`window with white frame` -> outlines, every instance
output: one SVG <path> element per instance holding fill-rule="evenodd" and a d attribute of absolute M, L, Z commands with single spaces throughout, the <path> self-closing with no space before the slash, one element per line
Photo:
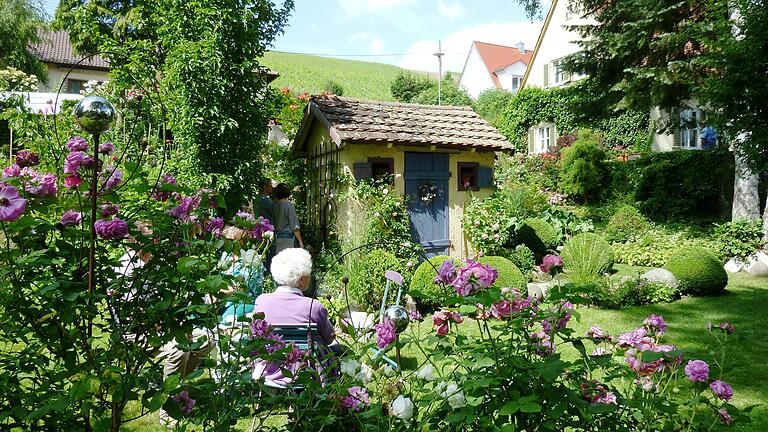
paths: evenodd
<path fill-rule="evenodd" d="M 511 85 L 511 92 L 514 92 L 513 93 L 518 91 L 522 82 L 523 77 L 521 76 L 514 75 L 511 79 L 512 80 Z"/>
<path fill-rule="evenodd" d="M 701 148 L 699 137 L 699 125 L 701 114 L 697 109 L 685 109 L 680 111 L 680 129 L 679 131 L 680 147 L 684 149 L 696 149 Z"/>
<path fill-rule="evenodd" d="M 534 138 L 534 153 L 546 153 L 553 144 L 554 132 L 554 127 L 551 125 L 542 125 L 535 129 Z"/>
<path fill-rule="evenodd" d="M 553 82 L 555 85 L 562 84 L 568 82 L 571 78 L 571 74 L 563 69 L 563 59 L 559 59 L 552 62 L 553 76 Z"/>

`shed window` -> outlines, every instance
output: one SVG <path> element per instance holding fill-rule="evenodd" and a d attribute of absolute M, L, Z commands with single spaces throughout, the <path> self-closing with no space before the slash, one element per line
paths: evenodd
<path fill-rule="evenodd" d="M 459 191 L 465 191 L 469 190 L 478 191 L 479 189 L 478 177 L 479 163 L 473 162 L 458 162 L 457 169 L 458 174 L 457 178 Z"/>
<path fill-rule="evenodd" d="M 394 175 L 394 158 L 386 158 L 372 157 L 367 159 L 371 167 L 372 178 L 377 181 L 382 181 L 393 185 Z"/>

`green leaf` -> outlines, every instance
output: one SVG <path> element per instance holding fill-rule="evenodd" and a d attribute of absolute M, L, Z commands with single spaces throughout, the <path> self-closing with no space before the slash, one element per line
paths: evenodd
<path fill-rule="evenodd" d="M 499 415 L 509 415 L 513 414 L 518 411 L 520 407 L 518 403 L 514 401 L 509 401 L 511 402 L 508 402 L 499 409 Z"/>
<path fill-rule="evenodd" d="M 618 406 L 614 404 L 595 403 L 588 405 L 588 410 L 593 413 L 599 414 L 606 413 L 610 413 L 616 411 L 618 408 Z"/>
<path fill-rule="evenodd" d="M 459 308 L 459 312 L 464 315 L 472 314 L 473 313 L 477 311 L 477 307 L 473 305 L 461 305 Z"/>
<path fill-rule="evenodd" d="M 530 402 L 519 406 L 520 407 L 520 411 L 525 413 L 529 413 L 540 412 L 542 408 L 541 405 L 540 405 L 536 403 Z"/>

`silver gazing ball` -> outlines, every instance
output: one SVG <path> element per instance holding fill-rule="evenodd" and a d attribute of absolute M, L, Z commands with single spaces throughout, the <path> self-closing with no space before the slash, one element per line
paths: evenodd
<path fill-rule="evenodd" d="M 405 308 L 401 306 L 397 305 L 392 305 L 387 308 L 384 313 L 384 317 L 392 321 L 395 327 L 395 330 L 398 334 L 403 332 L 408 326 L 410 319 L 409 315 Z"/>
<path fill-rule="evenodd" d="M 98 96 L 89 96 L 81 99 L 74 109 L 75 122 L 85 131 L 92 134 L 101 134 L 107 131 L 113 127 L 117 117 L 117 112 L 113 105 L 105 98 Z"/>

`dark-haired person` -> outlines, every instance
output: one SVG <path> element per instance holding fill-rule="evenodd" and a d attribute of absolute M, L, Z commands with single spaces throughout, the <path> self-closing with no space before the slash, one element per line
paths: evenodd
<path fill-rule="evenodd" d="M 280 183 L 274 189 L 274 195 L 277 200 L 274 204 L 273 210 L 275 233 L 275 245 L 276 253 L 280 253 L 284 249 L 296 247 L 296 241 L 300 248 L 304 248 L 304 243 L 300 231 L 300 227 L 296 213 L 295 206 L 290 200 L 291 191 L 288 185 L 284 183 Z"/>
<path fill-rule="evenodd" d="M 270 196 L 273 192 L 273 184 L 271 179 L 266 179 L 261 182 L 260 188 L 258 208 L 255 209 L 259 216 L 272 222 L 274 221 L 273 210 L 274 204 Z"/>

